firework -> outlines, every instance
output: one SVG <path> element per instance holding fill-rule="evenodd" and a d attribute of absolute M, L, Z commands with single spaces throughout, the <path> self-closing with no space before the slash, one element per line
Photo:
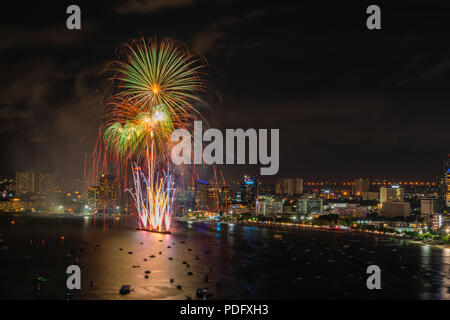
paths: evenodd
<path fill-rule="evenodd" d="M 205 65 L 201 58 L 192 54 L 186 47 L 178 45 L 170 39 L 159 42 L 154 39 L 147 40 L 140 39 L 124 45 L 117 59 L 108 65 L 107 70 L 112 74 L 111 79 L 114 84 L 114 89 L 107 101 L 105 120 L 101 131 L 107 150 L 120 161 L 131 161 L 133 172 L 133 188 L 127 189 L 131 194 L 140 218 L 140 228 L 162 231 L 169 231 L 174 197 L 173 177 L 166 162 L 169 148 L 169 138 L 174 129 L 188 127 L 199 114 L 193 103 L 201 101 L 199 95 L 205 88 L 203 69 Z"/>
<path fill-rule="evenodd" d="M 167 141 L 173 129 L 185 127 L 195 115 L 199 115 L 193 104 L 196 100 L 200 102 L 199 93 L 205 89 L 205 83 L 202 71 L 204 64 L 201 58 L 191 54 L 185 47 L 177 46 L 171 39 L 159 42 L 153 39 L 148 41 L 141 39 L 124 45 L 118 60 L 112 62 L 106 69 L 113 74 L 111 78 L 115 84 L 115 89 L 108 101 L 108 113 L 107 125 L 114 126 L 109 130 L 105 130 L 106 140 L 113 147 L 123 156 L 140 156 L 145 155 L 146 143 L 150 139 L 155 139 L 155 150 L 158 156 L 165 156 L 167 147 Z M 155 127 L 152 121 L 155 117 L 159 125 Z M 116 127 L 119 122 L 123 128 Z M 132 132 L 123 129 L 137 130 Z"/>

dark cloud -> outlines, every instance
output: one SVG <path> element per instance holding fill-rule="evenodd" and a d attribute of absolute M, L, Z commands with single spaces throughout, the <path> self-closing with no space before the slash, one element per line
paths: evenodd
<path fill-rule="evenodd" d="M 72 32 L 67 29 L 65 25 L 61 23 L 60 25 L 40 28 L 27 27 L 5 27 L 0 30 L 0 49 L 7 49 L 19 47 L 27 47 L 25 48 L 44 46 L 74 46 L 84 36 L 82 32 Z M 95 28 L 95 25 L 90 23 L 83 23 L 83 28 L 88 28 L 92 30 Z"/>
<path fill-rule="evenodd" d="M 161 9 L 168 8 L 189 6 L 195 3 L 195 0 L 126 0 L 121 3 L 115 7 L 115 11 L 120 14 L 140 14 L 157 11 Z"/>
<path fill-rule="evenodd" d="M 201 52 L 209 62 L 212 89 L 223 97 L 223 104 L 214 105 L 217 112 L 211 116 L 211 122 L 222 128 L 279 128 L 282 140 L 280 174 L 310 177 L 365 175 L 432 176 L 439 170 L 442 158 L 450 147 L 450 130 L 445 121 L 449 118 L 450 86 L 449 68 L 450 46 L 447 40 L 449 4 L 443 1 L 409 2 L 404 5 L 396 2 L 381 1 L 383 30 L 369 31 L 365 28 L 365 9 L 370 2 L 346 2 L 320 1 L 313 2 L 209 1 L 178 0 L 152 1 L 127 0 L 112 3 L 108 1 L 79 1 L 82 15 L 82 31 L 70 31 L 65 28 L 66 8 L 71 2 L 38 3 L 24 11 L 19 3 L 2 17 L 3 26 L 0 32 L 0 67 L 2 71 L 0 82 L 0 146 L 7 156 L 2 157 L 1 167 L 5 173 L 29 166 L 43 166 L 47 170 L 77 174 L 81 171 L 85 154 L 90 152 L 97 135 L 97 124 L 102 105 L 104 79 L 99 73 L 120 44 L 132 38 L 143 36 L 172 37 Z M 231 174 L 248 170 L 243 168 L 226 168 Z"/>

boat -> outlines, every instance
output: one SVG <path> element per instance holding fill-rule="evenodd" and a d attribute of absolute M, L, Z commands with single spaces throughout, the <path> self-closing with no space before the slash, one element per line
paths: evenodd
<path fill-rule="evenodd" d="M 131 292 L 131 286 L 129 285 L 122 285 L 120 289 L 119 288 L 119 293 L 123 295 L 127 294 Z"/>
<path fill-rule="evenodd" d="M 209 292 L 208 289 L 204 288 L 206 289 L 198 288 L 196 294 L 197 298 L 206 298 L 212 296 L 212 293 Z"/>
<path fill-rule="evenodd" d="M 151 229 L 138 228 L 140 227 L 136 228 L 136 230 L 151 232 L 155 233 L 166 234 L 171 234 L 171 232 L 169 231 L 162 231 Z"/>

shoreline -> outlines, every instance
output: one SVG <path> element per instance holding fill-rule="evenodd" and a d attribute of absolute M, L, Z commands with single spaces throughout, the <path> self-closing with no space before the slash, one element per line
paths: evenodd
<path fill-rule="evenodd" d="M 394 233 L 389 233 L 377 231 L 363 230 L 354 230 L 349 227 L 344 229 L 340 228 L 336 228 L 324 226 L 312 225 L 297 224 L 287 223 L 268 223 L 252 222 L 254 223 L 235 221 L 237 222 L 223 221 L 199 220 L 180 219 L 174 216 L 174 220 L 178 221 L 191 222 L 219 223 L 230 224 L 235 224 L 249 226 L 253 226 L 265 228 L 277 228 L 285 230 L 296 230 L 307 229 L 320 231 L 327 232 L 351 232 L 374 235 L 389 236 L 398 239 L 406 240 L 412 243 L 430 246 L 442 249 L 450 249 L 450 245 L 442 244 L 438 244 L 430 243 L 414 239 L 405 238 Z"/>
<path fill-rule="evenodd" d="M 191 222 L 201 222 L 210 224 L 214 223 L 233 224 L 248 226 L 254 226 L 264 228 L 272 228 L 284 230 L 300 231 L 302 229 L 306 229 L 327 232 L 353 232 L 374 235 L 389 236 L 398 239 L 406 240 L 412 243 L 430 246 L 442 249 L 450 249 L 450 245 L 446 244 L 440 244 L 430 243 L 415 239 L 405 238 L 394 233 L 388 233 L 380 231 L 360 230 L 354 230 L 349 227 L 342 228 L 340 227 L 331 227 L 315 225 L 309 225 L 279 222 L 269 223 L 256 222 L 226 221 L 218 221 L 195 219 L 187 219 L 180 217 L 173 217 L 174 221 Z M 29 214 L 4 212 L 0 214 L 14 218 L 14 216 L 24 217 L 45 218 L 82 218 L 87 216 L 92 217 L 88 215 L 83 215 L 49 212 L 44 212 Z"/>

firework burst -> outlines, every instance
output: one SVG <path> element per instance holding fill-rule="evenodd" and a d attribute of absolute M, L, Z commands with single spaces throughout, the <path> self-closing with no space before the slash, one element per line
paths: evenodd
<path fill-rule="evenodd" d="M 123 46 L 116 60 L 110 63 L 106 70 L 112 74 L 111 79 L 115 88 L 107 100 L 104 124 L 101 130 L 103 140 L 109 153 L 120 161 L 130 162 L 133 169 L 133 188 L 128 190 L 132 196 L 140 216 L 140 224 L 142 228 L 162 231 L 170 229 L 170 220 L 174 195 L 173 180 L 169 167 L 165 165 L 169 152 L 169 139 L 173 130 L 190 126 L 199 114 L 194 106 L 194 102 L 201 102 L 199 95 L 206 88 L 203 70 L 205 66 L 203 59 L 193 54 L 185 47 L 177 44 L 171 40 L 162 41 L 139 39 Z M 142 170 L 140 164 L 144 165 Z"/>

